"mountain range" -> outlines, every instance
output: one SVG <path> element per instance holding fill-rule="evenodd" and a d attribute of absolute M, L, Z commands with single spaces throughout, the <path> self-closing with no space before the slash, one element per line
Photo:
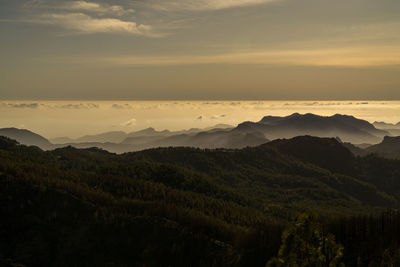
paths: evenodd
<path fill-rule="evenodd" d="M 381 130 L 376 128 L 370 123 L 364 120 L 358 119 L 352 116 L 342 115 L 338 114 L 328 117 L 311 114 L 310 113 L 302 115 L 298 113 L 293 114 L 285 117 L 267 116 L 258 122 L 245 122 L 238 125 L 234 130 L 238 132 L 252 132 L 257 131 L 262 133 L 270 140 L 282 138 L 290 138 L 302 135 L 309 135 L 321 137 L 340 137 L 341 140 L 355 144 L 368 143 L 377 143 L 381 141 L 384 136 L 389 135 L 387 131 Z"/>
<path fill-rule="evenodd" d="M 344 143 L 350 143 L 358 146 L 347 145 L 349 149 L 358 155 L 372 153 L 378 153 L 385 156 L 392 157 L 398 152 L 388 151 L 389 147 L 393 151 L 395 146 L 379 145 L 382 140 L 385 144 L 389 140 L 383 137 L 392 135 L 389 131 L 377 128 L 372 124 L 364 120 L 358 119 L 352 116 L 338 114 L 331 116 L 321 116 L 313 114 L 303 114 L 295 113 L 288 116 L 281 117 L 275 116 L 267 116 L 256 122 L 244 122 L 235 127 L 224 124 L 204 129 L 193 128 L 188 130 L 178 131 L 158 131 L 153 128 L 149 128 L 134 132 L 128 133 L 120 131 L 108 132 L 95 135 L 88 135 L 75 139 L 65 137 L 52 139 L 51 142 L 45 138 L 27 130 L 22 130 L 14 128 L 0 129 L 0 134 L 9 137 L 27 145 L 36 145 L 43 149 L 51 149 L 69 146 L 80 148 L 98 147 L 114 153 L 123 153 L 159 147 L 193 147 L 214 149 L 215 148 L 240 148 L 257 146 L 266 143 L 271 140 L 292 138 L 298 136 L 307 135 L 321 137 L 334 137 Z"/>

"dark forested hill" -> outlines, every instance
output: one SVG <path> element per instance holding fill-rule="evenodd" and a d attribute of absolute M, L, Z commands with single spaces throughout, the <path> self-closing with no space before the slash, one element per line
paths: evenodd
<path fill-rule="evenodd" d="M 287 140 L 278 140 L 256 147 L 241 149 L 221 149 L 211 150 L 179 147 L 154 149 L 119 155 L 95 148 L 83 149 L 67 147 L 49 151 L 43 151 L 36 147 L 27 147 L 7 138 L 0 137 L 0 262 L 11 262 L 33 266 L 256 266 L 262 266 L 277 253 L 281 240 L 281 233 L 296 212 L 312 212 L 320 215 L 323 221 L 333 222 L 327 226 L 343 240 L 348 261 L 363 253 L 367 254 L 369 247 L 364 249 L 358 235 L 351 242 L 359 245 L 360 251 L 347 249 L 348 240 L 342 234 L 349 221 L 340 218 L 376 214 L 388 208 L 398 208 L 400 199 L 400 162 L 375 156 L 355 157 L 336 139 L 305 136 Z M 379 257 L 382 251 L 377 248 L 376 252 Z M 359 261 L 370 262 L 371 257 Z M 379 249 L 386 249 L 383 244 Z"/>
<path fill-rule="evenodd" d="M 400 136 L 394 137 L 392 137 L 386 136 L 382 142 L 378 144 L 369 147 L 364 150 L 368 153 L 375 153 L 385 157 L 390 158 L 400 159 Z"/>

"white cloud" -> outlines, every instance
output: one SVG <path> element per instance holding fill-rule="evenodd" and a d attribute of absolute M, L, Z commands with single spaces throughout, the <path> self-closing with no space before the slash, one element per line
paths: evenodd
<path fill-rule="evenodd" d="M 132 9 L 125 9 L 124 7 L 117 5 L 106 5 L 93 2 L 79 1 L 72 1 L 66 3 L 59 7 L 59 8 L 69 10 L 78 11 L 82 11 L 98 13 L 103 14 L 110 14 L 120 16 L 133 13 L 135 11 Z"/>
<path fill-rule="evenodd" d="M 134 118 L 133 118 L 129 120 L 120 124 L 120 126 L 129 127 L 127 126 L 132 126 L 136 125 L 137 120 Z"/>
<path fill-rule="evenodd" d="M 41 15 L 38 19 L 34 19 L 33 22 L 45 24 L 55 25 L 77 33 L 86 34 L 103 33 L 118 34 L 141 35 L 146 35 L 151 36 L 151 26 L 147 25 L 138 24 L 134 22 L 128 21 L 124 21 L 119 19 L 111 18 L 94 18 L 88 15 L 81 13 L 71 13 L 67 14 L 47 14 Z"/>
<path fill-rule="evenodd" d="M 165 11 L 184 10 L 196 11 L 207 10 L 217 10 L 236 7 L 247 6 L 269 3 L 279 1 L 277 0 L 150 0 L 146 2 L 146 6 L 159 10 Z"/>
<path fill-rule="evenodd" d="M 216 120 L 217 119 L 221 119 L 227 117 L 227 115 L 226 114 L 223 114 L 219 115 L 213 115 L 211 118 L 211 119 Z"/>

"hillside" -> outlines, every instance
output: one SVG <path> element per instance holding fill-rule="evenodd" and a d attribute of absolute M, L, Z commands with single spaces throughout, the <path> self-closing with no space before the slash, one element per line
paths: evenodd
<path fill-rule="evenodd" d="M 0 197 L 3 204 L 0 208 L 1 222 L 0 240 L 1 256 L 29 266 L 57 265 L 66 266 L 79 262 L 83 265 L 138 265 L 156 266 L 163 265 L 186 266 L 194 262 L 199 266 L 263 266 L 278 250 L 282 230 L 293 215 L 298 212 L 315 212 L 326 219 L 374 213 L 387 208 L 398 208 L 400 199 L 400 183 L 396 177 L 400 170 L 400 163 L 372 156 L 356 158 L 335 139 L 304 136 L 289 140 L 279 140 L 253 148 L 208 150 L 189 148 L 162 148 L 118 155 L 97 149 L 79 149 L 68 147 L 46 152 L 34 147 L 27 147 L 5 138 L 0 138 Z M 340 170 L 337 166 L 349 161 L 353 164 Z"/>
<path fill-rule="evenodd" d="M 392 137 L 386 136 L 382 142 L 378 144 L 369 147 L 364 150 L 368 153 L 373 153 L 378 154 L 384 157 L 391 158 L 400 159 L 400 138 L 399 136 L 395 137 Z"/>

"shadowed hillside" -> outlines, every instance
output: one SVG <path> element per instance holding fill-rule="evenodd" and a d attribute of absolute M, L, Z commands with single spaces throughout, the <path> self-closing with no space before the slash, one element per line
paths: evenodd
<path fill-rule="evenodd" d="M 162 148 L 118 155 L 94 148 L 81 150 L 71 147 L 67 147 L 46 152 L 34 147 L 26 147 L 6 138 L 0 138 L 0 214 L 3 219 L 0 224 L 0 259 L 7 259 L 30 266 L 56 265 L 61 266 L 79 265 L 156 266 L 164 265 L 183 266 L 191 265 L 202 266 L 262 266 L 278 252 L 282 230 L 297 212 L 314 212 L 320 215 L 323 221 L 363 214 L 374 214 L 388 208 L 398 208 L 400 199 L 400 183 L 397 176 L 400 171 L 400 162 L 372 156 L 356 158 L 335 139 L 304 136 L 288 140 L 278 140 L 254 148 L 209 150 L 190 148 Z M 359 252 L 345 249 L 351 253 L 347 260 L 353 259 Z M 353 164 L 342 169 L 338 167 L 349 162 Z"/>

